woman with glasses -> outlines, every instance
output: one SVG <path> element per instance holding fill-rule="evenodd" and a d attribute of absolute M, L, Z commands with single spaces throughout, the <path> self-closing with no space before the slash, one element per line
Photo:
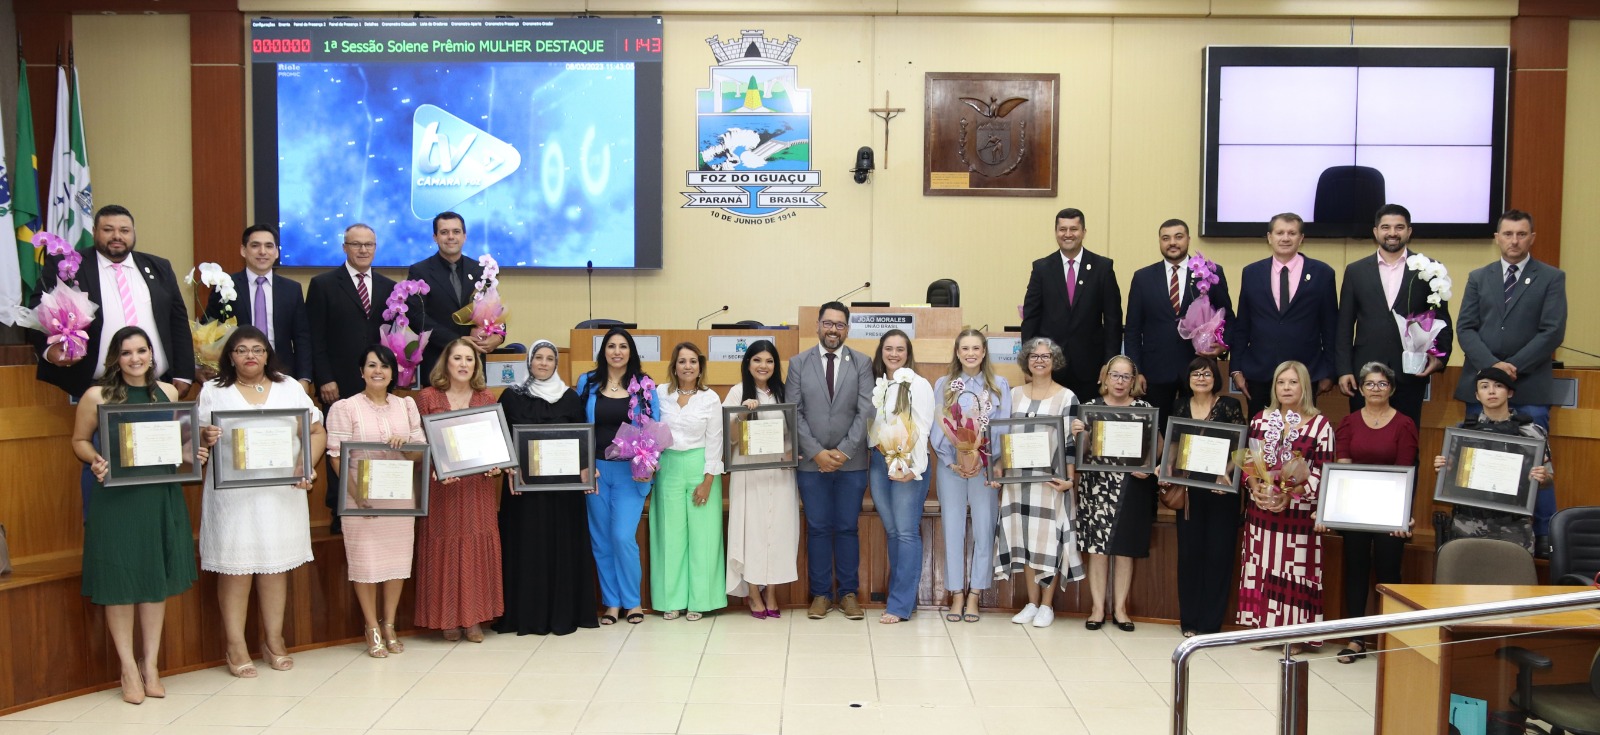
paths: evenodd
<path fill-rule="evenodd" d="M 1078 546 L 1081 552 L 1088 555 L 1088 575 L 1092 606 L 1084 626 L 1090 630 L 1099 630 L 1105 621 L 1107 576 L 1113 576 L 1112 622 L 1122 631 L 1131 632 L 1136 629 L 1127 610 L 1127 599 L 1131 587 L 1133 559 L 1148 556 L 1156 503 L 1156 490 L 1153 478 L 1147 473 L 1080 471 L 1077 519 Z M 1128 357 L 1119 355 L 1106 362 L 1100 373 L 1100 396 L 1084 405 L 1151 407 L 1139 397 L 1143 392 L 1137 387 L 1138 369 Z M 1076 435 L 1086 430 L 1082 420 L 1073 419 L 1071 432 Z M 1113 556 L 1115 569 L 1108 571 Z"/>
<path fill-rule="evenodd" d="M 1085 575 L 1073 528 L 1071 489 L 1075 469 L 1068 465 L 1064 477 L 1053 476 L 1046 470 L 1022 470 L 1025 474 L 1038 476 L 1035 482 L 1004 484 L 1000 490 L 999 551 L 995 574 L 1008 579 L 1019 571 L 1026 571 L 1028 604 L 1011 619 L 1013 623 L 1045 628 L 1053 622 L 1055 582 L 1058 578 L 1063 589 L 1066 582 L 1080 579 Z M 1066 417 L 1079 402 L 1074 392 L 1054 381 L 1052 374 L 1065 368 L 1066 359 L 1054 341 L 1046 337 L 1037 337 L 1022 344 L 1020 354 L 1025 356 L 1025 384 L 1012 389 L 1010 399 L 1012 417 Z M 1033 426 L 1030 430 L 1059 432 L 1065 428 L 1057 421 L 1050 430 Z M 1072 451 L 1072 439 L 1067 438 L 1064 451 Z M 1052 441 L 1052 453 L 1060 452 Z"/>
<path fill-rule="evenodd" d="M 1335 430 L 1335 461 L 1343 463 L 1414 466 L 1418 457 L 1418 429 L 1414 422 L 1391 405 L 1396 376 L 1391 368 L 1381 362 L 1369 362 L 1360 369 L 1357 380 L 1364 403 L 1360 410 L 1347 415 Z M 1343 530 L 1343 598 L 1345 619 L 1366 615 L 1370 574 L 1376 564 L 1376 583 L 1400 584 L 1403 552 L 1411 531 L 1383 533 Z M 1336 660 L 1348 665 L 1363 657 L 1372 644 L 1360 636 L 1351 638 Z M 1318 526 L 1319 533 L 1328 529 Z"/>
<path fill-rule="evenodd" d="M 1185 637 L 1219 632 L 1224 621 L 1234 571 L 1240 506 L 1238 494 L 1205 489 L 1187 488 L 1185 509 L 1178 512 L 1176 526 L 1178 545 L 1177 580 L 1181 629 Z M 1221 371 L 1215 358 L 1200 356 L 1189 362 L 1186 384 L 1181 385 L 1170 417 L 1245 425 L 1246 417 L 1239 401 L 1231 396 L 1218 394 L 1224 383 Z"/>
<path fill-rule="evenodd" d="M 979 622 L 979 593 L 992 587 L 999 487 L 989 479 L 990 451 L 987 427 L 990 420 L 1010 416 L 1010 386 L 1004 378 L 995 374 L 988 358 L 986 336 L 978 329 L 966 328 L 958 335 L 949 369 L 933 388 L 940 410 L 936 418 L 940 425 L 933 430 L 933 447 L 939 459 L 937 490 L 941 508 L 941 520 L 945 541 L 946 587 L 952 597 L 946 619 L 951 622 Z M 968 509 L 972 517 L 972 553 L 970 565 L 964 551 Z"/>
<path fill-rule="evenodd" d="M 285 671 L 294 667 L 283 636 L 288 571 L 313 560 L 306 495 L 317 476 L 314 467 L 305 467 L 305 475 L 296 484 L 216 490 L 212 472 L 204 478 L 199 545 L 202 569 L 217 573 L 217 591 L 226 643 L 225 662 L 234 677 L 257 677 L 245 631 L 252 585 L 257 593 L 261 621 L 260 650 L 263 661 L 273 670 Z M 239 327 L 224 343 L 217 378 L 204 386 L 196 407 L 202 424 L 213 425 L 214 411 L 302 409 L 308 411 L 311 457 L 320 457 L 327 447 L 322 414 L 297 381 L 282 372 L 283 368 L 266 335 L 252 325 Z M 251 419 L 230 425 L 241 429 L 261 424 Z M 227 456 L 238 450 L 227 437 Z"/>

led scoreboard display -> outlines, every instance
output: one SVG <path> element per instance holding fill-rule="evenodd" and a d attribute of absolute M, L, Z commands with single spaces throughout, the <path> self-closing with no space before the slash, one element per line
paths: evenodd
<path fill-rule="evenodd" d="M 358 222 L 374 226 L 379 238 L 378 266 L 406 266 L 434 252 L 430 219 L 442 210 L 460 212 L 468 222 L 467 255 L 493 254 L 502 267 L 570 268 L 574 267 L 661 268 L 661 84 L 662 28 L 660 19 L 311 18 L 252 20 L 250 37 L 255 219 L 280 226 L 282 261 L 286 266 L 330 266 L 343 262 L 343 228 Z"/>

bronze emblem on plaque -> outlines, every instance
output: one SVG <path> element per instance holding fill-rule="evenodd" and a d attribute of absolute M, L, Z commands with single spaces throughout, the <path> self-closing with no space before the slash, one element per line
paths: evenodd
<path fill-rule="evenodd" d="M 930 73 L 926 75 L 926 131 L 924 189 L 925 195 L 1050 196 L 1056 195 L 1059 74 Z"/>

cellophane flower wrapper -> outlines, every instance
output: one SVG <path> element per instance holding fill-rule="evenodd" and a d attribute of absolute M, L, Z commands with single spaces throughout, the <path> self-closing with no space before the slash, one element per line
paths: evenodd
<path fill-rule="evenodd" d="M 214 370 L 218 370 L 223 348 L 227 340 L 237 329 L 236 320 L 231 317 L 225 320 L 209 322 L 189 321 L 189 326 L 194 349 L 196 364 Z"/>
<path fill-rule="evenodd" d="M 941 419 L 943 428 L 957 452 L 957 464 L 962 470 L 970 472 L 988 464 L 988 451 L 987 440 L 973 419 L 964 416 L 959 405 L 952 405 L 951 416 Z"/>
<path fill-rule="evenodd" d="M 1406 316 L 1393 314 L 1400 332 L 1402 347 L 1402 369 L 1405 374 L 1419 375 L 1427 368 L 1429 356 L 1444 358 L 1444 353 L 1436 347 L 1437 337 L 1445 326 L 1443 320 L 1435 318 L 1433 311 L 1428 311 L 1421 314 Z"/>
<path fill-rule="evenodd" d="M 92 323 L 99 308 L 85 293 L 66 283 L 61 283 L 42 295 L 39 306 L 30 312 L 22 311 L 19 325 L 39 331 L 47 336 L 47 345 L 62 344 L 66 359 L 73 360 L 86 356 L 88 336 L 87 330 Z"/>
<path fill-rule="evenodd" d="M 913 466 L 912 455 L 915 433 L 910 426 L 911 418 L 908 414 L 898 414 L 891 422 L 877 426 L 877 447 L 884 457 L 890 476 L 910 474 Z"/>
<path fill-rule="evenodd" d="M 1211 305 L 1209 298 L 1200 298 L 1192 302 L 1177 326 L 1179 336 L 1190 341 L 1197 353 L 1208 353 L 1220 348 L 1226 350 L 1227 346 L 1223 341 L 1222 337 L 1225 321 L 1225 312 Z"/>
<path fill-rule="evenodd" d="M 405 323 L 397 327 L 384 323 L 380 328 L 380 343 L 394 352 L 399 368 L 395 381 L 396 388 L 409 388 L 414 385 L 423 355 L 423 350 L 432 331 L 430 330 L 417 334 Z"/>
<path fill-rule="evenodd" d="M 610 460 L 625 460 L 629 462 L 632 477 L 636 481 L 649 481 L 658 469 L 661 452 L 673 445 L 669 427 L 646 416 L 640 418 L 638 424 L 630 423 L 622 424 L 610 446 L 605 449 L 605 457 Z"/>
<path fill-rule="evenodd" d="M 1290 458 L 1282 463 L 1278 469 L 1278 480 L 1282 489 L 1294 498 L 1300 498 L 1308 492 L 1311 468 L 1309 462 L 1296 450 Z"/>

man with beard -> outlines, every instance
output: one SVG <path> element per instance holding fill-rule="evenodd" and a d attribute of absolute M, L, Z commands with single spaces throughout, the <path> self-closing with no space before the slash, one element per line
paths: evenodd
<path fill-rule="evenodd" d="M 1448 361 L 1453 342 L 1447 301 L 1432 306 L 1427 299 L 1434 292 L 1419 270 L 1408 265 L 1408 244 L 1412 236 L 1409 210 L 1399 204 L 1386 204 L 1376 212 L 1373 235 L 1378 247 L 1376 253 L 1346 266 L 1340 294 L 1338 331 L 1335 343 L 1335 369 L 1339 376 L 1339 389 L 1350 398 L 1351 411 L 1359 410 L 1365 401 L 1356 384 L 1360 367 L 1370 362 L 1380 362 L 1395 371 L 1397 380 L 1389 403 L 1420 427 L 1423 399 L 1430 375 L 1441 370 Z M 1433 343 L 1441 355 L 1428 355 L 1420 371 L 1408 371 L 1403 365 L 1399 318 L 1422 315 L 1430 311 L 1445 325 Z"/>
<path fill-rule="evenodd" d="M 1178 336 L 1177 325 L 1194 301 L 1201 298 L 1194 273 L 1189 270 L 1190 235 L 1187 223 L 1178 219 L 1168 219 L 1158 229 L 1158 248 L 1163 260 L 1136 271 L 1130 285 L 1125 333 L 1124 352 L 1140 369 L 1139 381 L 1144 385 L 1144 399 L 1158 408 L 1163 429 L 1182 383 L 1187 381 L 1188 366 L 1197 354 L 1191 340 Z M 1216 271 L 1219 282 L 1211 286 L 1205 297 L 1231 321 L 1232 305 L 1225 276 L 1219 264 Z M 1221 345 L 1204 354 L 1215 358 L 1224 351 Z M 1094 396 L 1079 396 L 1080 401 Z"/>
<path fill-rule="evenodd" d="M 150 337 L 156 375 L 185 392 L 194 380 L 195 362 L 184 299 L 169 260 L 135 250 L 137 239 L 133 217 L 127 208 L 114 204 L 101 207 L 94 216 L 94 255 L 85 255 L 74 280 L 78 288 L 99 307 L 88 329 L 86 355 L 68 360 L 61 344 L 46 344 L 44 335 L 35 332 L 41 357 L 36 374 L 39 380 L 56 385 L 77 399 L 103 374 L 109 337 L 125 326 L 140 326 Z M 40 295 L 56 286 L 59 258 L 51 257 L 45 263 L 38 291 L 30 303 L 37 308 Z"/>

